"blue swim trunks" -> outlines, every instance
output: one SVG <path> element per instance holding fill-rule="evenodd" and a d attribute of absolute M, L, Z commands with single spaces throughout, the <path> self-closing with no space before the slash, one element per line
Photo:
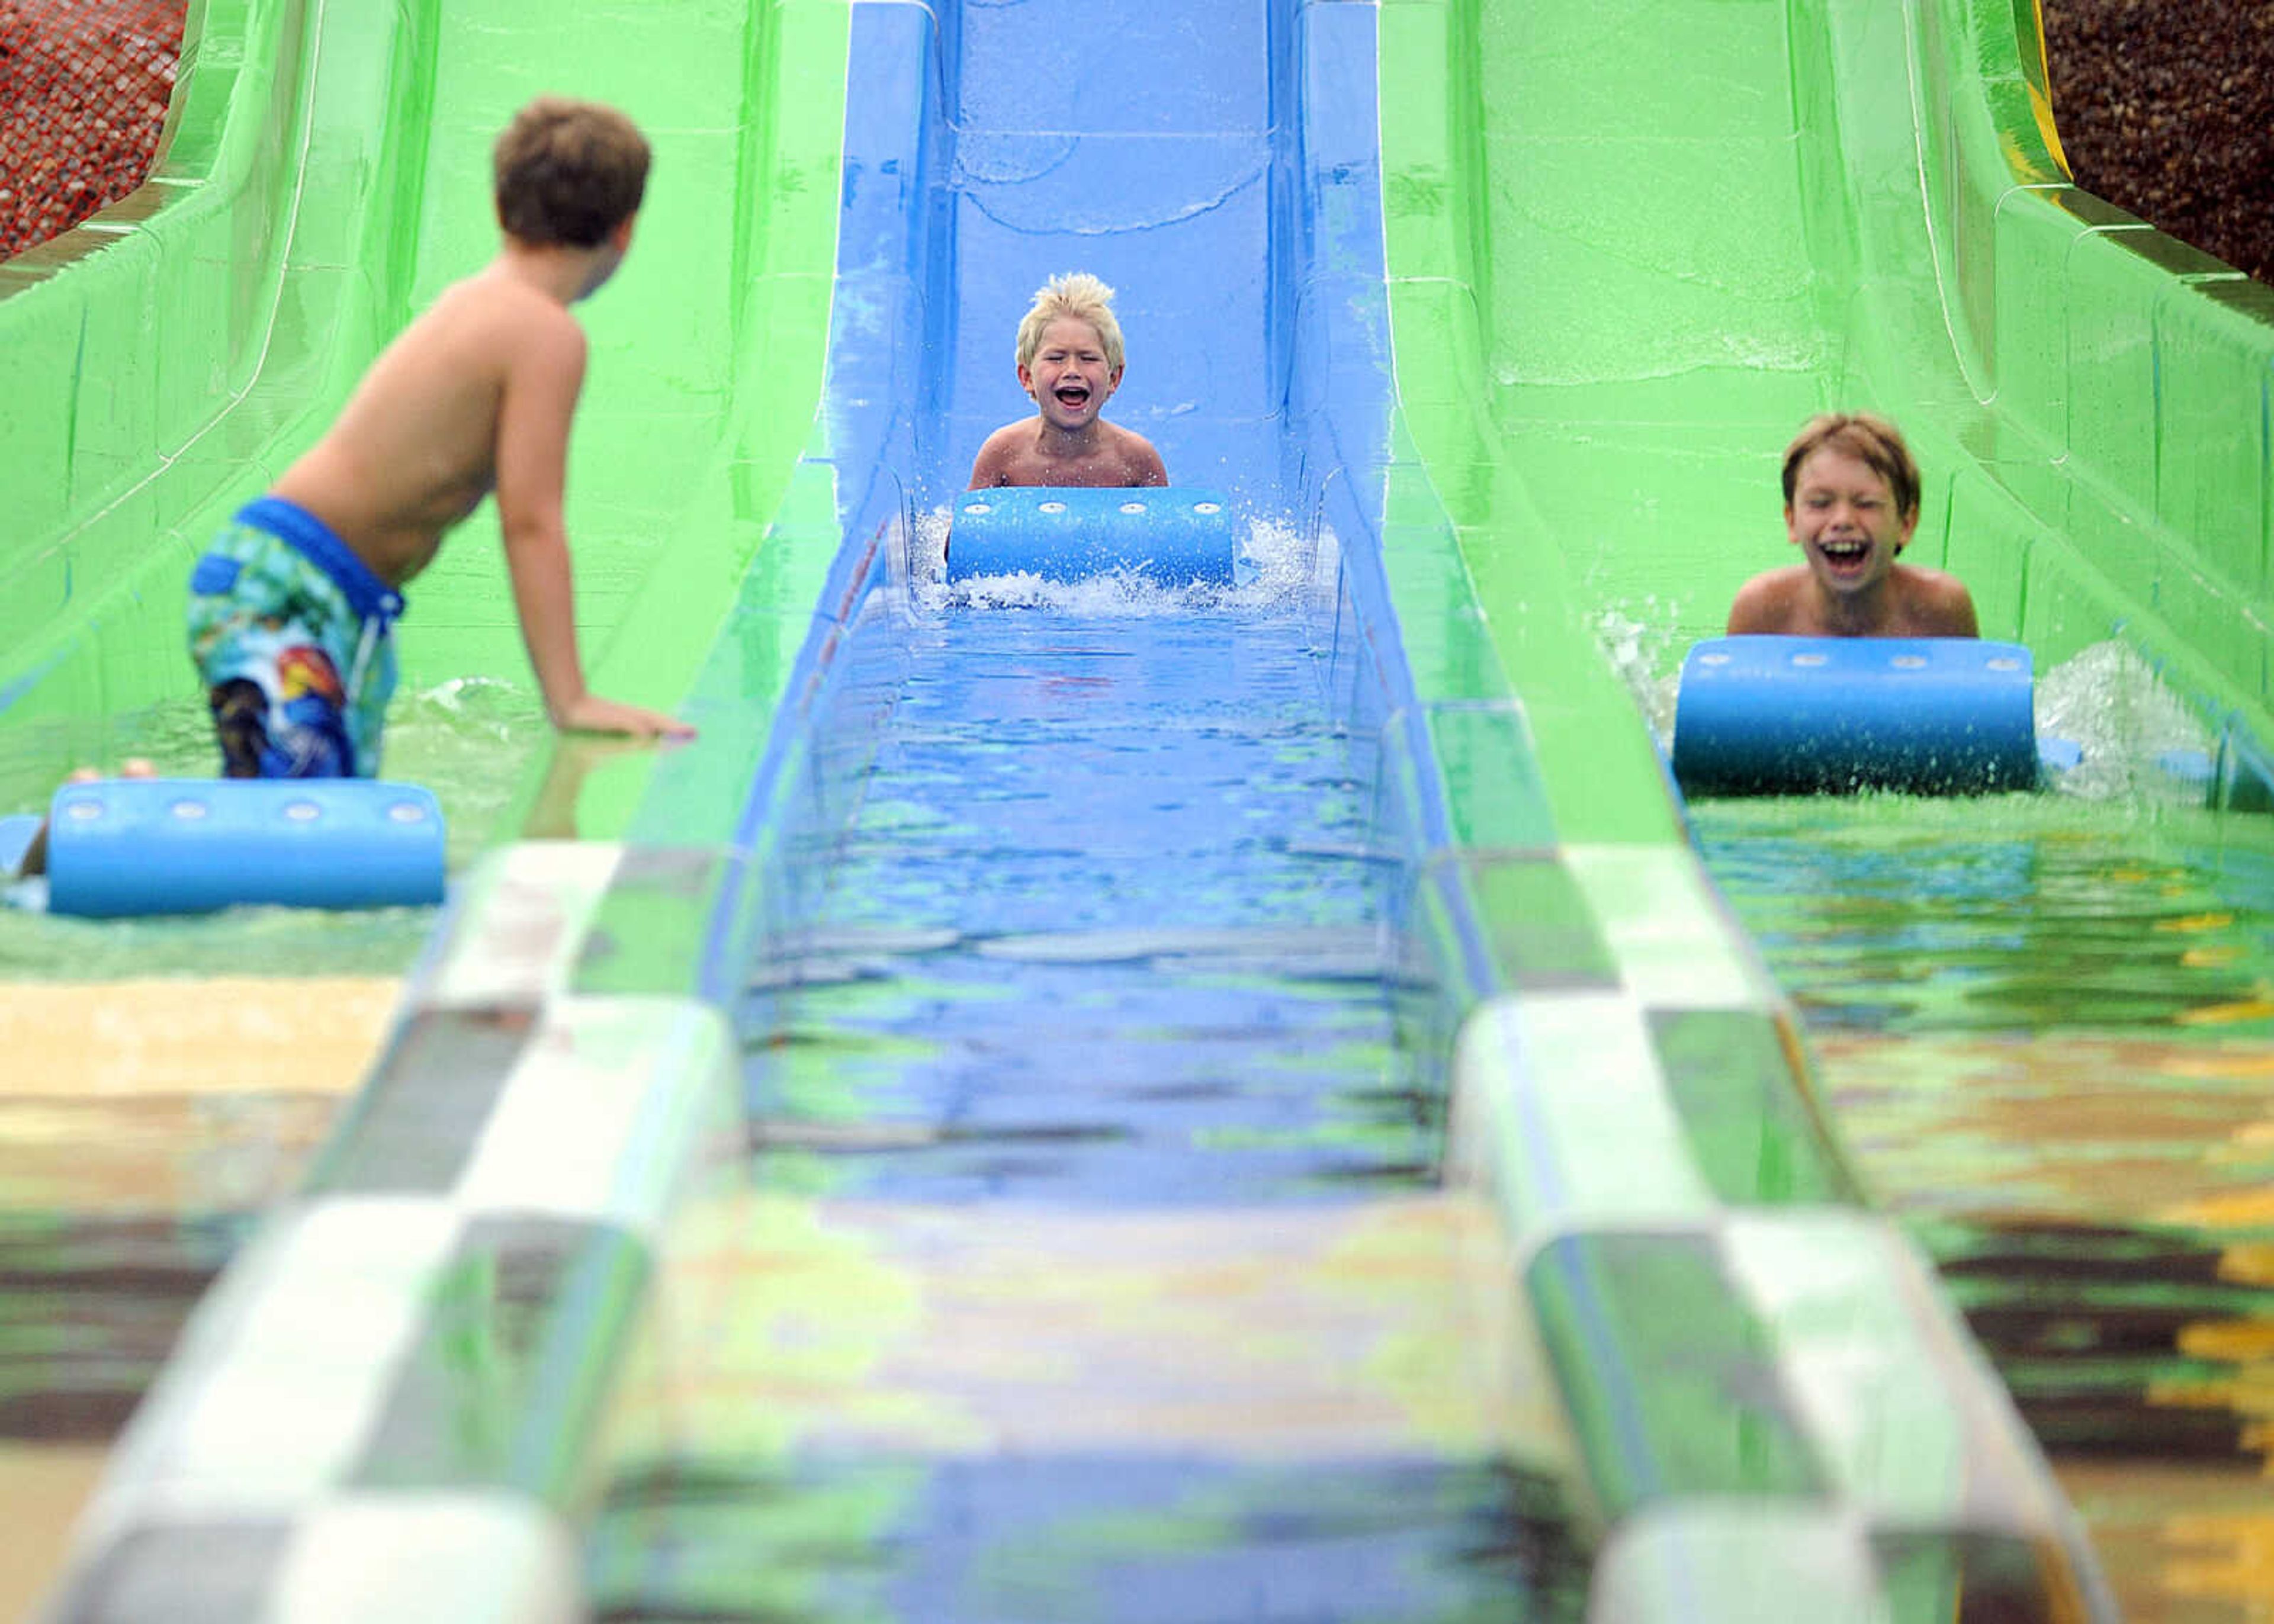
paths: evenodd
<path fill-rule="evenodd" d="M 390 628 L 403 603 L 323 522 L 292 502 L 265 496 L 245 505 L 215 538 L 191 578 L 187 620 L 191 652 L 207 688 L 223 757 L 223 775 L 231 778 L 376 777 L 385 710 L 397 679 Z"/>

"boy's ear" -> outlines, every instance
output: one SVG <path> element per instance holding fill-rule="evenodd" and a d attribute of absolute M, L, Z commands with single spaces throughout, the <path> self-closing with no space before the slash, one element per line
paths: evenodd
<path fill-rule="evenodd" d="M 607 240 L 610 246 L 620 254 L 628 250 L 639 212 L 636 210 L 621 220 L 611 232 Z"/>

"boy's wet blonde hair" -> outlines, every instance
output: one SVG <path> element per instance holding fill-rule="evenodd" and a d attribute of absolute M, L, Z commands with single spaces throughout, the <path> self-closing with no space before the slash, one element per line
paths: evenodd
<path fill-rule="evenodd" d="M 598 246 L 641 205 L 651 158 L 649 144 L 630 119 L 610 106 L 543 95 L 523 107 L 497 139 L 493 149 L 493 187 L 501 225 L 516 240 L 536 245 Z"/>
<path fill-rule="evenodd" d="M 1901 516 L 1909 517 L 1919 510 L 1922 487 L 1921 471 L 1898 429 L 1886 418 L 1869 412 L 1822 413 L 1808 420 L 1788 447 L 1783 462 L 1782 489 L 1787 508 L 1794 501 L 1799 470 L 1808 456 L 1828 447 L 1864 462 L 1886 479 Z"/>
<path fill-rule="evenodd" d="M 1073 318 L 1089 323 L 1096 332 L 1110 370 L 1117 374 L 1123 370 L 1125 360 L 1124 337 L 1110 304 L 1115 291 L 1093 274 L 1076 272 L 1051 277 L 1035 295 L 1034 303 L 1020 324 L 1016 339 L 1016 362 L 1020 368 L 1029 365 L 1038 350 L 1043 332 L 1051 322 L 1062 318 Z"/>

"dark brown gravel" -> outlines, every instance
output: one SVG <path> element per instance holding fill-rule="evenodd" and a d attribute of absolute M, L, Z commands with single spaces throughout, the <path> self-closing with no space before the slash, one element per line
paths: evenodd
<path fill-rule="evenodd" d="M 184 0 L 0 0 L 0 259 L 11 257 L 63 231 L 141 184 L 151 166 L 174 82 L 183 30 Z"/>
<path fill-rule="evenodd" d="M 2274 0 L 2043 0 L 2047 55 L 2056 124 L 2075 179 L 2083 188 L 2263 281 L 2274 282 Z"/>

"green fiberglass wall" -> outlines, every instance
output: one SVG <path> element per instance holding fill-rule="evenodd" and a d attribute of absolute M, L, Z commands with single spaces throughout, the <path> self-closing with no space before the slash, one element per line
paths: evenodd
<path fill-rule="evenodd" d="M 542 88 L 617 102 L 649 128 L 658 155 L 635 254 L 584 316 L 594 346 L 571 465 L 570 515 L 586 659 L 597 687 L 668 705 L 684 691 L 777 501 L 812 417 L 830 287 L 843 8 L 809 4 L 684 7 L 633 52 L 621 49 L 621 19 L 532 27 L 517 6 L 343 8 L 296 0 L 216 0 L 192 10 L 166 145 L 149 184 L 84 226 L 0 268 L 0 340 L 11 368 L 0 421 L 8 521 L 0 545 L 0 783 L 11 801 L 30 804 L 71 761 L 138 744 L 136 718 L 154 704 L 196 703 L 179 628 L 182 583 L 207 533 L 318 435 L 378 348 L 448 282 L 485 264 L 497 240 L 487 194 L 487 145 L 516 105 Z M 530 686 L 491 517 L 483 515 L 415 586 L 401 638 L 408 684 L 467 678 Z"/>
<path fill-rule="evenodd" d="M 1959 570 L 1977 597 L 1985 634 L 2028 640 L 2042 670 L 2120 628 L 2218 721 L 2263 733 L 2274 293 L 2067 184 L 2051 133 L 2035 10 L 1998 0 L 1865 5 L 1810 0 L 1630 0 L 1580 11 L 1479 1 L 1384 8 L 1384 79 L 1415 90 L 1385 97 L 1390 247 L 1403 392 L 1412 429 L 1462 519 L 1465 554 L 1510 668 L 1544 668 L 1578 713 L 1568 731 L 1543 714 L 1541 741 L 1562 808 L 1606 828 L 1630 828 L 1641 786 L 1622 697 L 1570 671 L 1570 642 L 1614 616 L 1669 650 L 1717 630 L 1737 584 L 1784 558 L 1775 476 L 1781 448 L 1807 414 L 1840 406 L 1880 409 L 1904 425 L 1927 475 L 1916 558 Z"/>

